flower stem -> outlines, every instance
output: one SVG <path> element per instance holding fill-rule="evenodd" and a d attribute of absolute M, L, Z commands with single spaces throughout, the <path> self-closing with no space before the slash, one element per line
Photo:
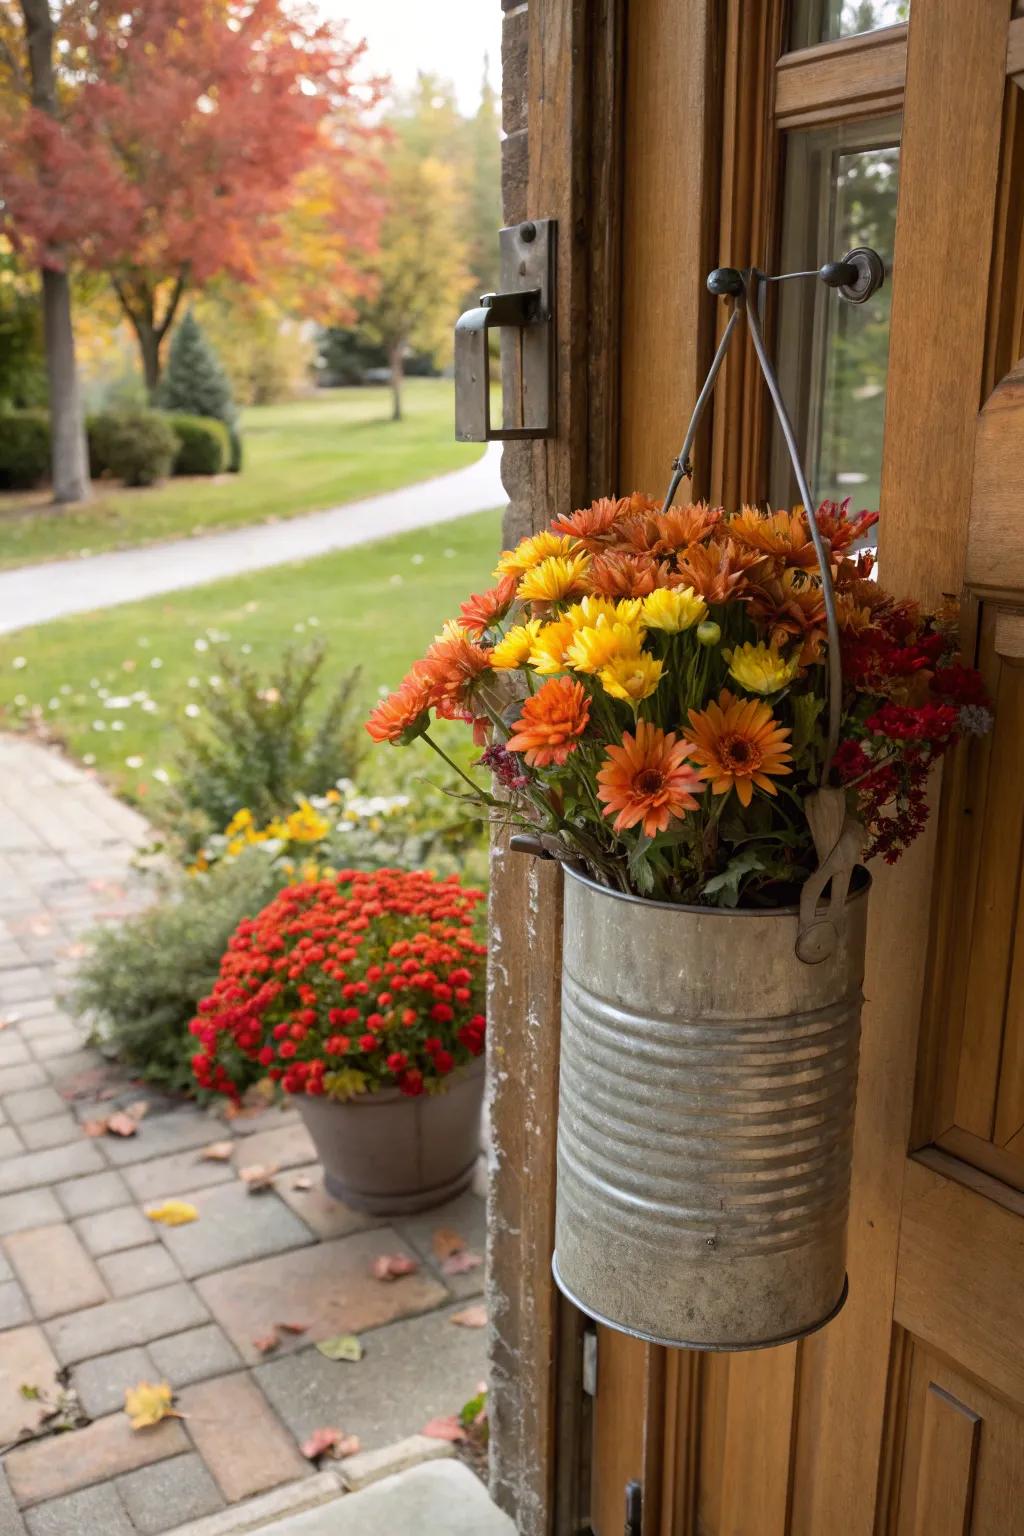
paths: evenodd
<path fill-rule="evenodd" d="M 422 731 L 422 738 L 445 762 L 452 770 L 468 784 L 478 798 L 482 798 L 486 792 L 468 776 L 465 772 L 434 740 L 427 731 Z"/>

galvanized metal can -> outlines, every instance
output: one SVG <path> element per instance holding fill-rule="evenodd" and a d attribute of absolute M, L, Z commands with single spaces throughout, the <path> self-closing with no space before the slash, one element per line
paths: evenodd
<path fill-rule="evenodd" d="M 798 910 L 748 911 L 676 906 L 620 895 L 566 870 L 555 1274 L 560 1289 L 589 1315 L 629 1334 L 672 1346 L 722 1351 L 764 1347 L 808 1334 L 836 1314 L 846 1297 L 845 1252 L 866 925 L 867 885 L 849 898 L 835 953 L 817 966 L 797 959 Z"/>

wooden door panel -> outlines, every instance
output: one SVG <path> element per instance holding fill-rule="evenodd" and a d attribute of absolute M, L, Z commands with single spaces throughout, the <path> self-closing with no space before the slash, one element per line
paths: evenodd
<path fill-rule="evenodd" d="M 907 1162 L 894 1311 L 895 1322 L 1024 1409 L 1024 1249 L 1024 1197 L 983 1174 L 976 1175 L 974 1189 L 959 1181 L 965 1171 L 952 1159 L 936 1151 Z"/>
<path fill-rule="evenodd" d="M 903 1363 L 902 1393 L 892 1425 L 897 1478 L 879 1522 L 879 1536 L 1020 1536 L 1024 1530 L 1024 1457 L 1020 1454 L 1024 1425 L 1019 1410 L 998 1397 L 988 1387 L 955 1367 L 908 1334 L 899 1340 L 899 1355 Z"/>

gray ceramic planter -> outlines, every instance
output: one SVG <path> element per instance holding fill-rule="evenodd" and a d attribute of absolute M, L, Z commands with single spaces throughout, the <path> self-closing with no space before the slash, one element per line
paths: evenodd
<path fill-rule="evenodd" d="M 354 1209 L 380 1215 L 407 1214 L 435 1206 L 462 1192 L 470 1184 L 481 1143 L 481 1119 L 485 1064 L 482 1057 L 452 1076 L 445 1093 L 408 1098 L 396 1090 L 386 1090 L 341 1103 L 324 1098 L 299 1097 L 296 1104 L 313 1140 L 324 1169 L 327 1192 Z"/>

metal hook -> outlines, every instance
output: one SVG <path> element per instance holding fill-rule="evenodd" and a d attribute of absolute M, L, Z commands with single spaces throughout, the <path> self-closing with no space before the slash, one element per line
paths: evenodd
<path fill-rule="evenodd" d="M 876 252 L 864 246 L 848 252 L 842 261 L 825 263 L 819 270 L 769 275 L 754 267 L 743 270 L 725 267 L 713 270 L 706 280 L 710 293 L 733 300 L 734 306 L 695 405 L 680 454 L 673 462 L 673 473 L 662 509 L 667 512 L 683 477 L 692 478 L 690 455 L 700 422 L 741 315 L 745 315 L 758 362 L 770 395 L 797 481 L 821 575 L 828 639 L 829 727 L 823 777 L 826 782 L 839 735 L 842 712 L 842 677 L 838 623 L 829 557 L 817 524 L 815 504 L 800 458 L 794 430 L 773 365 L 768 355 L 760 323 L 761 285 L 814 277 L 852 303 L 864 303 L 884 282 L 884 265 Z"/>

